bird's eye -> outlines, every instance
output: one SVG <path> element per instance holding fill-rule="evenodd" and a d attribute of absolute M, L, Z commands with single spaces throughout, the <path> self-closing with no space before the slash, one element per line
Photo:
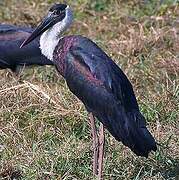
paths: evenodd
<path fill-rule="evenodd" d="M 53 13 L 55 15 L 57 15 L 57 10 L 54 10 Z"/>
<path fill-rule="evenodd" d="M 62 12 L 60 11 L 54 10 L 53 13 L 54 15 L 58 15 Z"/>

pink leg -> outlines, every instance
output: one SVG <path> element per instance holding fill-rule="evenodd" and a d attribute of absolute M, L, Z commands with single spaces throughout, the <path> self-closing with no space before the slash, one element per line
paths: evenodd
<path fill-rule="evenodd" d="M 94 176 L 98 175 L 98 152 L 99 154 L 98 149 L 98 139 L 97 132 L 95 124 L 95 118 L 92 113 L 89 113 L 89 116 L 91 129 L 93 144 L 93 154 L 94 152 L 93 157 L 93 174 Z"/>
<path fill-rule="evenodd" d="M 99 149 L 98 164 L 98 178 L 99 180 L 103 179 L 102 175 L 103 169 L 103 165 L 104 151 L 105 136 L 104 129 L 104 127 L 102 123 L 100 123 L 99 134 Z"/>

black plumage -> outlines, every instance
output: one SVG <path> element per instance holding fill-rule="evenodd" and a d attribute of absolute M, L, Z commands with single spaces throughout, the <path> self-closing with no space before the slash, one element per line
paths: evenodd
<path fill-rule="evenodd" d="M 66 80 L 67 84 L 70 89 L 84 104 L 89 112 L 92 112 L 104 125 L 115 138 L 116 140 L 120 141 L 138 155 L 147 157 L 149 152 L 152 150 L 156 151 L 156 144 L 154 139 L 147 129 L 145 120 L 139 109 L 132 86 L 125 74 L 122 71 L 106 53 L 99 48 L 96 44 L 87 38 L 80 36 L 68 36 L 61 39 L 54 52 L 54 63 L 57 69 Z"/>
<path fill-rule="evenodd" d="M 17 70 L 19 66 L 42 65 L 53 65 L 53 62 L 49 60 L 44 56 L 42 55 L 40 50 L 39 47 L 39 39 L 37 39 L 23 49 L 19 49 L 20 44 L 30 35 L 33 30 L 33 28 L 25 27 L 20 27 L 12 25 L 4 24 L 0 24 L 0 69 L 4 69 L 8 68 L 12 70 L 12 71 L 16 71 Z"/>

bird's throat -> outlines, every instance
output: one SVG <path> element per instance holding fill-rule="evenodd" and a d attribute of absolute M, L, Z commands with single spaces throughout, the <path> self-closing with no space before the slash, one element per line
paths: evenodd
<path fill-rule="evenodd" d="M 47 31 L 43 33 L 40 39 L 40 45 L 41 53 L 45 56 L 50 60 L 53 61 L 53 53 L 58 43 L 60 38 L 53 33 L 53 31 Z"/>

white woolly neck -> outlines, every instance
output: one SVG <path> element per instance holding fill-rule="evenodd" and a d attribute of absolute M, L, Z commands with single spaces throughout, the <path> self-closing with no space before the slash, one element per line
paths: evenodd
<path fill-rule="evenodd" d="M 73 15 L 72 11 L 68 5 L 66 8 L 66 14 L 65 18 L 61 21 L 57 23 L 52 27 L 43 33 L 40 38 L 40 47 L 42 54 L 48 58 L 49 60 L 53 61 L 53 53 L 60 39 L 60 35 L 70 26 L 73 20 Z"/>

